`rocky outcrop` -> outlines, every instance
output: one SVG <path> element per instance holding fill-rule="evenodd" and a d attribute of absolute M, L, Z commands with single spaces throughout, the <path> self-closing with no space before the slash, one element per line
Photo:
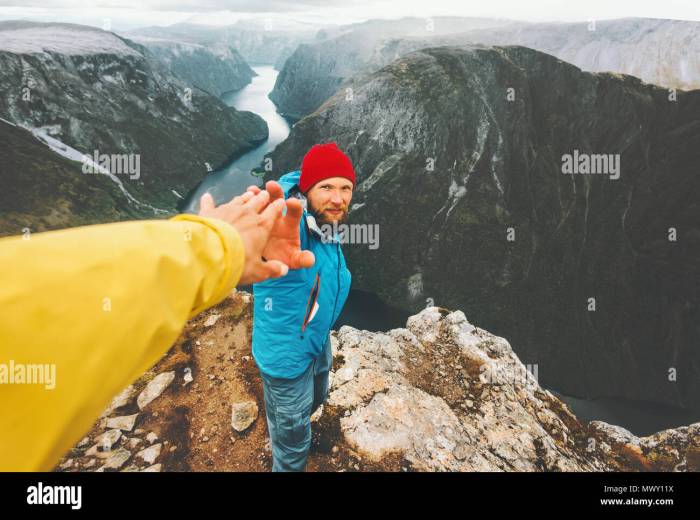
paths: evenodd
<path fill-rule="evenodd" d="M 222 45 L 211 47 L 202 45 L 148 37 L 131 37 L 130 39 L 146 47 L 151 55 L 165 65 L 168 70 L 188 84 L 216 96 L 231 91 L 239 90 L 249 83 L 256 74 L 237 51 L 233 48 Z"/>
<path fill-rule="evenodd" d="M 89 27 L 67 24 L 44 24 L 28 22 L 1 22 L 0 27 L 0 118 L 35 131 L 56 141 L 58 146 L 94 157 L 96 153 L 130 161 L 131 166 L 138 164 L 138 169 L 115 173 L 125 191 L 125 204 L 139 205 L 131 200 L 172 212 L 177 201 L 211 169 L 252 148 L 267 137 L 267 126 L 262 118 L 250 112 L 239 112 L 209 94 L 188 85 L 169 72 L 142 47 L 112 33 Z"/>
<path fill-rule="evenodd" d="M 409 318 L 405 328 L 373 333 L 346 326 L 332 332 L 333 362 L 328 399 L 312 418 L 313 439 L 308 471 L 700 471 L 700 423 L 638 438 L 622 428 L 597 421 L 583 425 L 562 401 L 540 386 L 534 370 L 522 363 L 507 341 L 471 324 L 463 313 L 432 306 Z M 105 415 L 55 469 L 62 471 L 270 471 L 271 462 L 261 381 L 250 351 L 252 295 L 239 292 L 189 323 L 174 347 L 152 370 L 114 400 Z M 140 409 L 136 398 L 161 378 L 169 380 L 174 371 L 175 377 L 159 396 Z M 205 325 L 209 315 L 221 315 L 214 325 Z M 188 384 L 187 373 L 195 377 Z"/>
<path fill-rule="evenodd" d="M 495 45 L 520 45 L 548 53 L 590 72 L 614 72 L 634 75 L 648 82 L 672 88 L 691 89 L 700 87 L 700 23 L 691 21 L 631 18 L 572 23 L 530 23 L 499 20 L 440 18 L 433 19 L 434 30 L 426 30 L 427 19 L 404 19 L 398 22 L 371 21 L 382 26 L 381 31 L 368 30 L 365 25 L 348 28 L 342 35 L 335 35 L 321 42 L 300 46 L 281 71 L 271 97 L 281 112 L 300 118 L 312 112 L 349 80 L 355 74 L 372 72 L 415 50 L 436 46 L 474 44 Z M 312 87 L 306 90 L 298 88 L 301 82 Z"/>
<path fill-rule="evenodd" d="M 478 323 L 517 344 L 520 358 L 539 365 L 543 383 L 568 395 L 586 397 L 615 396 L 700 409 L 700 285 L 700 206 L 694 202 L 700 194 L 700 146 L 700 91 L 680 92 L 675 95 L 630 76 L 588 73 L 544 53 L 520 47 L 453 46 L 418 50 L 375 72 L 355 77 L 350 84 L 353 96 L 338 92 L 313 114 L 296 123 L 288 138 L 268 156 L 274 166 L 271 179 L 299 167 L 303 156 L 314 143 L 334 141 L 351 156 L 358 178 L 350 213 L 352 222 L 379 228 L 379 248 L 349 244 L 345 248 L 355 288 L 377 294 L 390 304 L 415 312 L 429 302 L 463 310 Z M 566 173 L 565 160 L 579 153 L 585 158 L 609 158 L 608 170 L 601 166 L 596 174 Z"/>

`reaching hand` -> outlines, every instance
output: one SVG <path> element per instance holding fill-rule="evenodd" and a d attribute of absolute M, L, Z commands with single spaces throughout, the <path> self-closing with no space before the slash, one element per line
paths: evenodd
<path fill-rule="evenodd" d="M 289 268 L 311 267 L 315 260 L 311 251 L 300 251 L 300 244 L 298 228 L 301 212 L 299 207 L 298 216 L 293 205 L 287 204 L 287 215 L 282 217 L 282 211 L 285 205 L 281 188 L 275 181 L 269 181 L 268 186 L 272 189 L 272 193 L 258 189 L 256 193 L 248 191 L 225 204 L 217 206 L 209 193 L 204 194 L 200 200 L 200 216 L 215 218 L 225 221 L 236 228 L 243 242 L 245 250 L 244 269 L 238 285 L 246 285 L 259 282 L 272 277 L 285 276 Z M 296 217 L 296 242 L 288 230 Z M 268 254 L 266 249 L 272 239 L 273 244 Z"/>
<path fill-rule="evenodd" d="M 314 264 L 315 258 L 312 252 L 307 250 L 302 251 L 299 230 L 299 226 L 303 213 L 301 202 L 297 199 L 286 199 L 287 213 L 275 222 L 267 244 L 262 255 L 267 259 L 279 260 L 287 265 L 292 269 L 309 268 Z M 284 200 L 281 186 L 276 181 L 267 181 L 266 190 L 270 195 L 270 200 L 275 201 L 280 199 Z M 258 196 L 262 191 L 258 186 L 249 186 L 246 192 Z"/>

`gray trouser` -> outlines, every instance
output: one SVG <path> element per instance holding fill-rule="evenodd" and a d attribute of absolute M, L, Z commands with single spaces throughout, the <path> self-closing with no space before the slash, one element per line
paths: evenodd
<path fill-rule="evenodd" d="M 293 379 L 275 378 L 260 372 L 263 384 L 267 423 L 270 437 L 273 459 L 272 471 L 304 471 L 311 442 L 311 428 L 310 417 L 326 399 L 328 392 L 329 371 L 332 365 L 332 353 L 329 335 L 323 349 L 317 358 L 313 359 L 308 368 L 300 375 Z"/>

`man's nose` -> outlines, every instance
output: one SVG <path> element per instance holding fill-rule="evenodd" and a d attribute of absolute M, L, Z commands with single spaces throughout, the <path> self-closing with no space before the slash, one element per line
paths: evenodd
<path fill-rule="evenodd" d="M 331 195 L 331 203 L 335 205 L 342 205 L 342 197 L 337 192 L 333 192 Z"/>

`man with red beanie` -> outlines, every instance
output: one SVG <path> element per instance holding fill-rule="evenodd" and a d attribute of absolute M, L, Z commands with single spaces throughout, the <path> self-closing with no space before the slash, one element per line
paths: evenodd
<path fill-rule="evenodd" d="M 356 179 L 351 160 L 333 143 L 313 145 L 303 158 L 301 169 L 283 175 L 278 181 L 283 189 L 285 199 L 292 197 L 300 199 L 304 210 L 300 225 L 300 248 L 312 252 L 316 260 L 311 268 L 290 269 L 286 276 L 254 284 L 254 311 L 252 349 L 263 383 L 267 423 L 271 441 L 274 471 L 304 471 L 311 442 L 311 416 L 325 400 L 328 393 L 328 378 L 332 363 L 330 331 L 341 312 L 351 286 L 351 276 L 345 262 L 338 233 L 329 230 L 334 222 L 341 223 L 346 221 Z M 255 193 L 259 188 L 249 187 Z"/>

